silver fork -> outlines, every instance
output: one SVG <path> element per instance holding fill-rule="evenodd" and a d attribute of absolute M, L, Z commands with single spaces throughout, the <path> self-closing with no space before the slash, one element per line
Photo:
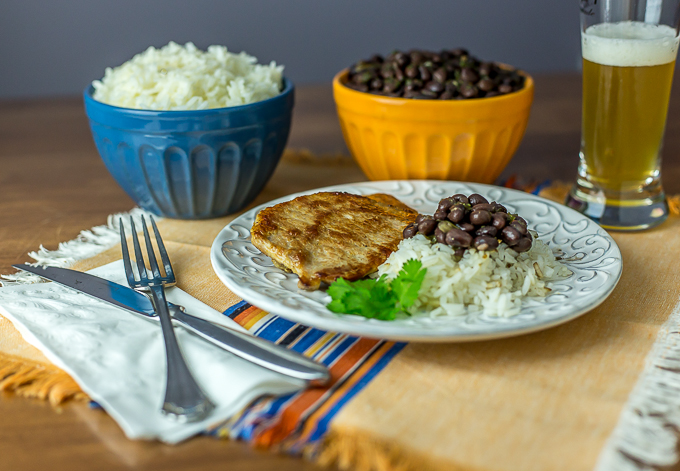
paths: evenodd
<path fill-rule="evenodd" d="M 135 278 L 126 241 L 125 231 L 121 219 L 120 230 L 123 259 L 128 283 L 135 290 L 150 294 L 155 308 L 159 316 L 165 345 L 167 372 L 165 396 L 162 409 L 163 413 L 182 422 L 197 421 L 208 415 L 214 406 L 195 381 L 184 360 L 175 335 L 163 288 L 176 284 L 175 276 L 166 250 L 153 217 L 150 217 L 166 276 L 161 275 L 145 220 L 142 215 L 143 229 L 149 263 L 153 277 L 148 277 L 133 218 L 130 217 L 132 237 L 139 278 Z"/>

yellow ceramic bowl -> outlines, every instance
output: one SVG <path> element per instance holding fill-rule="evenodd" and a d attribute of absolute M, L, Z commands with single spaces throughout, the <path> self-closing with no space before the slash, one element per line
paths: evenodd
<path fill-rule="evenodd" d="M 529 117 L 534 89 L 533 79 L 527 74 L 524 88 L 516 92 L 495 97 L 464 100 L 418 100 L 387 97 L 355 91 L 343 85 L 347 79 L 348 71 L 344 70 L 334 77 L 333 90 L 339 118 L 345 140 L 352 154 L 370 180 L 409 179 L 440 179 L 492 183 L 501 173 L 515 152 L 524 134 Z"/>

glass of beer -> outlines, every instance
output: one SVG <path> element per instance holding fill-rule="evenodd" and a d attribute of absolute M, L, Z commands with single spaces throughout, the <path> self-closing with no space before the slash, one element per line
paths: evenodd
<path fill-rule="evenodd" d="M 581 0 L 581 36 L 583 69 L 582 136 L 577 181 L 567 198 L 568 205 L 592 218 L 605 228 L 626 231 L 646 229 L 665 221 L 669 209 L 662 189 L 660 170 L 662 145 L 672 81 L 678 47 L 678 8 L 680 0 Z"/>

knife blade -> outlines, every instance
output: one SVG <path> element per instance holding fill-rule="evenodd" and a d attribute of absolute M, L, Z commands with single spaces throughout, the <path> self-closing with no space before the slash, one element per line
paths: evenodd
<path fill-rule="evenodd" d="M 330 372 L 326 367 L 298 353 L 252 335 L 217 325 L 186 313 L 182 307 L 168 302 L 172 318 L 188 330 L 223 349 L 251 362 L 282 374 L 307 381 L 314 385 L 325 385 L 330 379 Z M 129 311 L 149 319 L 159 321 L 151 301 L 147 296 L 130 288 L 90 274 L 59 267 L 35 267 L 24 264 L 15 264 L 14 268 L 33 273 L 44 278 Z"/>

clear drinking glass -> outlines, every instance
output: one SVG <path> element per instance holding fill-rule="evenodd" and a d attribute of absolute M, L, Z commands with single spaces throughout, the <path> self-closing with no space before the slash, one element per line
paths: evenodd
<path fill-rule="evenodd" d="M 568 205 L 592 218 L 605 228 L 617 230 L 641 230 L 657 225 L 667 218 L 668 208 L 660 177 L 661 151 L 678 44 L 679 0 L 581 0 L 581 36 L 583 68 L 582 137 L 577 181 L 566 200 Z"/>

